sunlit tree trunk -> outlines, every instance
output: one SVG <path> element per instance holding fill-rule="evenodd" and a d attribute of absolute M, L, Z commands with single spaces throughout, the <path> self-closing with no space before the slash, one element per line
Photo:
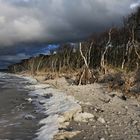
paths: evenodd
<path fill-rule="evenodd" d="M 106 71 L 105 58 L 105 56 L 111 44 L 111 40 L 112 36 L 111 38 L 112 29 L 111 28 L 108 34 L 109 38 L 107 43 L 105 47 L 105 49 L 101 57 L 101 65 L 100 63 L 101 67 L 101 71 L 103 71 L 105 75 Z"/>
<path fill-rule="evenodd" d="M 93 41 L 91 44 L 88 52 L 88 57 L 85 57 L 82 51 L 82 44 L 81 41 L 79 45 L 79 49 L 82 59 L 83 57 L 84 62 L 83 71 L 79 80 L 79 85 L 81 85 L 82 81 L 82 80 L 84 77 L 85 74 L 85 79 L 84 80 L 86 85 L 88 83 L 91 78 L 93 78 L 92 75 L 92 74 L 89 67 L 90 61 L 90 57 L 91 49 L 93 45 Z"/>

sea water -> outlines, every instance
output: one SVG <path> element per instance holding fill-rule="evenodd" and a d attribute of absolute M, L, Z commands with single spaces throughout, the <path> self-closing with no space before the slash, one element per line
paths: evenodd
<path fill-rule="evenodd" d="M 81 110 L 80 104 L 79 106 L 76 101 L 73 97 L 67 96 L 61 91 L 58 90 L 51 86 L 46 84 L 42 84 L 38 83 L 34 78 L 10 74 L 2 73 L 0 73 L 0 140 L 2 139 L 27 140 L 33 140 L 31 139 L 40 140 L 52 140 L 55 134 L 56 135 L 59 131 L 59 118 L 61 118 L 62 117 L 64 113 L 68 112 L 74 109 L 77 110 Z"/>

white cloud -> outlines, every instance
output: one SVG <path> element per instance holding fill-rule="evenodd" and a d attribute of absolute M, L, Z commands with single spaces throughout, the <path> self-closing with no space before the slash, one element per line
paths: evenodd
<path fill-rule="evenodd" d="M 36 38 L 40 38 L 40 34 L 42 31 L 41 32 L 42 28 L 39 22 L 39 21 L 31 17 L 25 16 L 26 17 L 22 17 L 18 19 L 15 19 L 13 22 L 15 30 L 15 31 L 18 35 L 19 40 L 23 41 L 22 40 L 22 39 L 31 40 Z"/>
<path fill-rule="evenodd" d="M 0 25 L 6 24 L 5 23 L 5 17 L 4 16 L 0 16 Z"/>
<path fill-rule="evenodd" d="M 140 1 L 138 1 L 136 2 L 131 4 L 130 7 L 132 9 L 134 9 L 138 7 L 139 5 L 140 7 Z"/>
<path fill-rule="evenodd" d="M 123 1 L 115 0 L 0 0 L 0 44 L 3 45 L 5 44 L 8 45 L 19 42 L 38 41 L 59 41 L 77 39 L 90 35 L 90 34 L 104 29 L 115 23 L 118 24 L 120 23 L 122 17 L 126 15 L 130 12 L 132 7 L 135 7 L 136 0 L 121 0 Z"/>

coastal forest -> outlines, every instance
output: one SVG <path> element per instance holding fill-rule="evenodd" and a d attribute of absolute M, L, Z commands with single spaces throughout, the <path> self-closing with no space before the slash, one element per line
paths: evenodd
<path fill-rule="evenodd" d="M 132 93 L 140 93 L 140 8 L 138 8 L 137 11 L 126 17 L 122 17 L 123 25 L 119 27 L 112 26 L 105 31 L 100 33 L 91 35 L 90 37 L 85 40 L 80 40 L 79 42 L 71 43 L 64 43 L 60 44 L 58 48 L 52 49 L 48 55 L 41 54 L 38 56 L 23 60 L 19 63 L 9 66 L 8 71 L 14 73 L 29 73 L 33 75 L 44 74 L 46 79 L 52 79 L 63 76 L 68 79 L 74 76 L 75 78 L 73 83 L 77 85 L 81 85 L 88 84 L 96 82 L 101 82 L 108 83 L 108 87 L 112 90 L 121 90 L 127 94 Z"/>

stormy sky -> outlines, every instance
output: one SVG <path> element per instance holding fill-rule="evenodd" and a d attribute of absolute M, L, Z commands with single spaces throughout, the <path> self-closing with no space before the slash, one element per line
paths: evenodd
<path fill-rule="evenodd" d="M 57 41 L 70 40 L 82 38 L 87 36 L 95 32 L 99 31 L 108 27 L 109 25 L 118 24 L 121 22 L 122 17 L 128 14 L 131 10 L 133 9 L 129 8 L 135 6 L 138 2 L 138 0 L 81 0 L 0 0 L 0 41 L 1 45 L 10 45 L 14 43 L 20 42 L 41 41 L 55 42 Z"/>
<path fill-rule="evenodd" d="M 3 53 L 3 49 L 7 50 L 7 55 L 11 55 L 7 48 L 10 46 L 15 46 L 15 44 L 34 42 L 40 43 L 43 42 L 52 43 L 70 41 L 82 39 L 92 34 L 103 30 L 113 25 L 120 25 L 123 17 L 130 13 L 136 7 L 140 4 L 140 0 L 0 0 L 0 54 L 0 60 L 4 60 L 1 57 L 4 58 Z M 19 47 L 15 47 L 17 56 L 21 56 L 24 57 L 26 52 L 16 51 L 19 49 L 20 51 L 21 44 Z"/>

